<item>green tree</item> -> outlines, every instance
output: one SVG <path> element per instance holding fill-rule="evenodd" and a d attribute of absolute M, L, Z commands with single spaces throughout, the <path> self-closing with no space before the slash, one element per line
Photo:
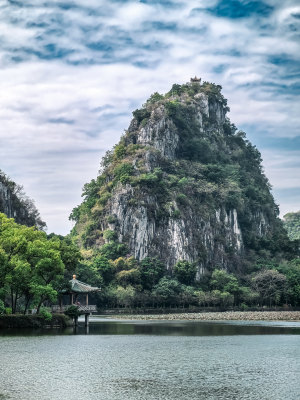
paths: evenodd
<path fill-rule="evenodd" d="M 226 270 L 217 269 L 213 271 L 212 276 L 210 282 L 211 287 L 216 290 L 220 290 L 222 292 L 227 292 L 234 295 L 236 299 L 240 290 L 237 278 L 232 274 L 229 274 Z"/>
<path fill-rule="evenodd" d="M 64 264 L 62 260 L 62 253 L 67 260 L 66 252 L 62 250 L 60 238 L 56 237 L 48 239 L 46 234 L 33 227 L 32 228 L 15 223 L 13 219 L 8 219 L 4 214 L 0 214 L 0 282 L 3 288 L 2 293 L 2 297 L 9 298 L 13 314 L 19 309 L 21 304 L 25 312 L 30 303 L 34 301 L 39 310 L 44 301 L 54 301 L 63 278 L 64 270 Z"/>
<path fill-rule="evenodd" d="M 141 280 L 141 283 L 144 290 L 152 290 L 152 289 L 159 281 L 164 275 L 165 271 L 165 267 L 163 263 L 159 260 L 156 258 L 151 258 L 147 257 L 141 261 L 138 268 L 139 268 Z"/>
<path fill-rule="evenodd" d="M 284 293 L 286 282 L 286 277 L 282 274 L 275 270 L 264 270 L 257 273 L 252 279 L 252 284 L 254 289 L 259 293 L 260 297 L 260 302 L 262 305 L 267 303 L 271 307 L 272 303 L 278 304 L 281 298 Z"/>
<path fill-rule="evenodd" d="M 97 255 L 93 261 L 92 268 L 94 268 L 101 276 L 105 285 L 107 285 L 114 279 L 115 271 L 115 267 L 108 259 L 105 255 Z"/>
<path fill-rule="evenodd" d="M 187 285 L 190 285 L 194 283 L 197 269 L 195 263 L 191 263 L 187 261 L 182 260 L 177 262 L 174 268 L 174 274 L 180 283 Z"/>
<path fill-rule="evenodd" d="M 183 306 L 188 306 L 193 304 L 196 305 L 198 304 L 199 294 L 196 292 L 194 287 L 182 285 L 180 296 L 180 301 Z"/>
<path fill-rule="evenodd" d="M 116 289 L 116 295 L 117 303 L 122 306 L 124 307 L 128 307 L 132 306 L 134 301 L 135 295 L 135 289 L 131 286 L 130 285 L 125 288 L 121 286 L 118 286 Z"/>
<path fill-rule="evenodd" d="M 285 275 L 286 279 L 286 301 L 294 306 L 300 306 L 300 259 L 298 258 L 287 263 L 283 264 L 278 267 L 279 272 Z"/>
<path fill-rule="evenodd" d="M 123 270 L 117 273 L 116 275 L 116 279 L 118 283 L 124 287 L 126 287 L 129 285 L 135 285 L 139 284 L 140 280 L 140 273 L 138 269 L 137 268 L 133 268 L 129 270 Z"/>
<path fill-rule="evenodd" d="M 108 259 L 110 260 L 114 260 L 120 257 L 124 256 L 128 253 L 128 249 L 126 245 L 118 242 L 111 242 L 103 245 L 100 249 L 100 254 L 104 256 Z"/>
<path fill-rule="evenodd" d="M 152 294 L 153 292 L 154 297 L 158 300 L 158 302 L 165 304 L 163 305 L 178 303 L 179 301 L 179 295 L 182 289 L 181 285 L 180 284 L 176 279 L 172 279 L 168 277 L 163 277 L 154 288 Z"/>
<path fill-rule="evenodd" d="M 253 290 L 249 287 L 245 286 L 241 286 L 239 290 L 239 298 L 241 303 L 245 305 L 246 304 L 247 306 L 256 305 L 259 298 L 259 293 Z"/>

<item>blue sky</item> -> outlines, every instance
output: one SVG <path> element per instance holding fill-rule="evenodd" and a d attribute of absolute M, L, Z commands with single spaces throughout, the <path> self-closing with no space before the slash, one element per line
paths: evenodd
<path fill-rule="evenodd" d="M 276 1 L 226 0 L 153 0 L 133 1 L 101 0 L 2 0 L 0 4 L 0 144 L 1 169 L 17 182 L 24 185 L 26 193 L 35 200 L 36 204 L 48 226 L 48 232 L 68 233 L 71 227 L 68 217 L 73 207 L 80 203 L 82 185 L 97 175 L 101 156 L 116 143 L 130 122 L 131 112 L 142 104 L 155 90 L 163 93 L 169 90 L 173 83 L 186 83 L 194 74 L 223 86 L 223 91 L 231 109 L 229 116 L 238 128 L 246 131 L 248 139 L 261 151 L 266 174 L 273 186 L 273 193 L 282 213 L 300 210 L 300 97 L 300 6 L 297 0 Z"/>

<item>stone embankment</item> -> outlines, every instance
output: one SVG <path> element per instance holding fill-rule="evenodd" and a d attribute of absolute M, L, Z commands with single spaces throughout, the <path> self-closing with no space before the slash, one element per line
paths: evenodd
<path fill-rule="evenodd" d="M 227 312 L 218 312 L 196 313 L 181 313 L 171 314 L 149 315 L 114 315 L 109 317 L 115 319 L 148 320 L 197 320 L 210 321 L 214 320 L 227 321 L 231 320 L 254 321 L 300 321 L 300 311 L 229 311 Z"/>

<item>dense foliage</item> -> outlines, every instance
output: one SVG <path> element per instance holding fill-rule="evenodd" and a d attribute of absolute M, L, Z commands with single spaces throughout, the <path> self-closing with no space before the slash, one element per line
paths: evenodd
<path fill-rule="evenodd" d="M 300 305 L 300 261 L 297 259 L 279 264 L 254 265 L 252 273 L 239 276 L 216 267 L 211 275 L 207 275 L 200 281 L 195 280 L 196 272 L 195 267 L 192 263 L 182 260 L 177 263 L 173 274 L 165 273 L 164 265 L 156 259 L 146 258 L 140 262 L 131 257 L 120 257 L 114 260 L 110 260 L 103 256 L 99 254 L 91 263 L 83 262 L 78 269 L 77 272 L 82 279 L 87 280 L 91 283 L 102 287 L 100 294 L 94 295 L 94 300 L 100 308 L 124 307 L 128 308 L 139 307 L 145 308 L 180 307 L 214 307 L 225 309 L 236 307 L 245 310 L 251 307 L 258 308 L 282 305 L 295 307 Z"/>
<path fill-rule="evenodd" d="M 78 262 L 79 256 L 79 251 L 73 244 L 66 239 L 53 235 L 49 239 L 44 232 L 38 230 L 34 227 L 29 227 L 18 224 L 12 219 L 7 218 L 4 214 L 0 213 L 0 314 L 1 312 L 1 305 L 5 304 L 7 313 L 25 312 L 30 307 L 37 308 L 37 313 L 41 312 L 47 320 L 47 311 L 42 309 L 42 305 L 55 302 L 57 298 L 58 292 L 65 284 L 66 280 L 65 273 L 70 276 L 71 272 Z"/>

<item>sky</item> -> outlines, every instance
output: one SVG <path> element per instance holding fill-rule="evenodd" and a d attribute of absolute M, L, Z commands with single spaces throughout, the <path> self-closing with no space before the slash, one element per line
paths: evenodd
<path fill-rule="evenodd" d="M 16 182 L 23 185 L 27 195 L 33 199 L 48 227 L 48 232 L 67 234 L 73 226 L 68 217 L 74 207 L 81 203 L 82 186 L 97 176 L 101 158 L 118 140 L 128 126 L 134 109 L 139 108 L 152 93 L 169 91 L 173 83 L 183 84 L 196 75 L 203 80 L 221 84 L 231 110 L 229 116 L 231 120 L 261 152 L 265 172 L 273 187 L 273 194 L 282 214 L 300 209 L 300 28 L 300 5 L 298 0 L 160 0 L 71 0 L 0 0 L 0 169 Z"/>

